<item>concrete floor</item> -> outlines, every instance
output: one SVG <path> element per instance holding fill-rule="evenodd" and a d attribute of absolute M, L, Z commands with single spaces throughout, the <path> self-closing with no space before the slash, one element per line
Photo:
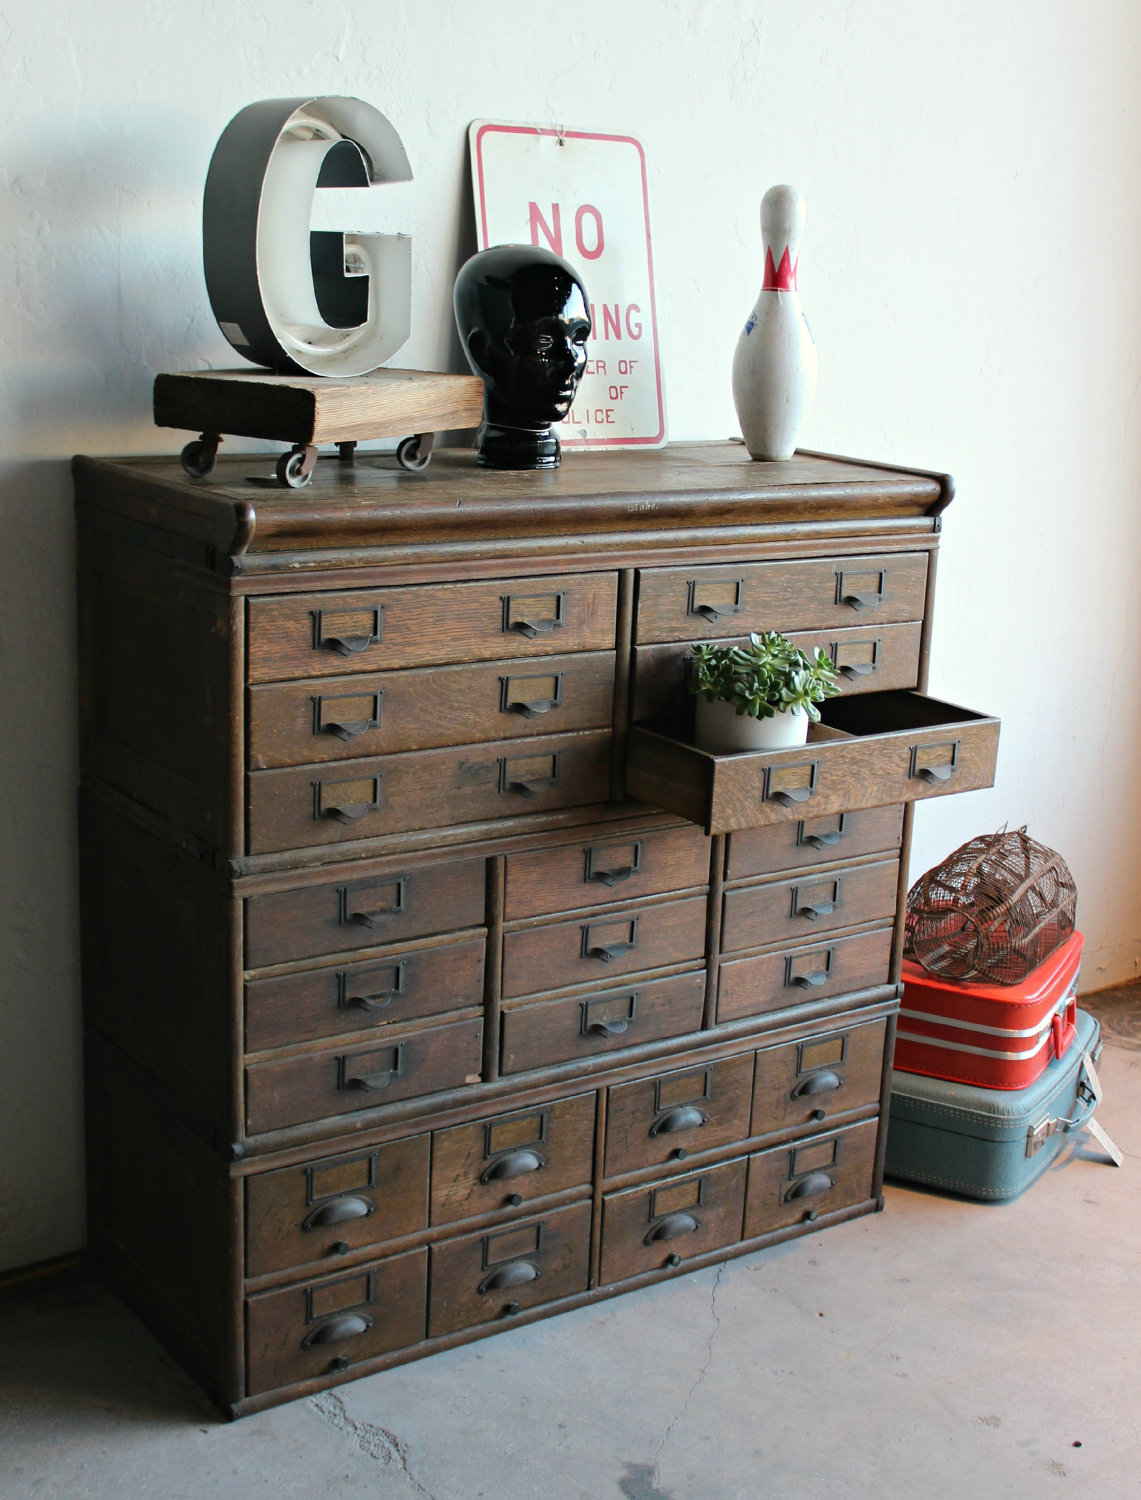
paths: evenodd
<path fill-rule="evenodd" d="M 1109 1037 L 1101 1068 L 1107 1095 L 1098 1117 L 1128 1156 L 1118 1171 L 1084 1135 L 1020 1201 L 986 1206 L 889 1184 L 887 1212 L 454 1351 L 232 1424 L 226 1423 L 118 1302 L 76 1271 L 25 1284 L 0 1299 L 0 1497 L 4 1500 L 195 1500 L 199 1497 L 356 1500 L 832 1500 L 906 1496 L 930 1500 L 1040 1500 L 1051 1495 L 1117 1500 L 1141 1495 L 1141 1025 L 1141 986 L 1083 1001 L 1101 1014 Z"/>

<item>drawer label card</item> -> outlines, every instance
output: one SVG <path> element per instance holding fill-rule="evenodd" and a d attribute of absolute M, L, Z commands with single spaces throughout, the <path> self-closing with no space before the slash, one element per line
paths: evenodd
<path fill-rule="evenodd" d="M 485 1235 L 482 1240 L 483 1258 L 482 1264 L 484 1269 L 510 1260 L 541 1254 L 545 1227 L 545 1221 L 538 1222 Z"/>
<path fill-rule="evenodd" d="M 827 1141 L 815 1143 L 795 1149 L 791 1155 L 790 1177 L 796 1177 L 803 1174 L 835 1165 L 838 1159 L 838 1138 L 834 1137 Z"/>
<path fill-rule="evenodd" d="M 519 634 L 528 639 L 563 628 L 565 621 L 565 590 L 540 594 L 514 595 L 502 595 L 502 632 Z"/>
<path fill-rule="evenodd" d="M 503 1120 L 488 1121 L 485 1126 L 484 1158 L 490 1158 L 503 1152 L 525 1146 L 546 1144 L 547 1137 L 549 1110 L 541 1110 L 536 1112 Z"/>
<path fill-rule="evenodd" d="M 323 1199 L 362 1189 L 373 1189 L 376 1185 L 376 1154 L 371 1154 L 346 1160 L 312 1164 L 307 1170 L 307 1203 L 311 1205 Z"/>
<path fill-rule="evenodd" d="M 329 1283 L 318 1283 L 307 1288 L 307 1322 L 312 1322 L 349 1309 L 369 1305 L 373 1301 L 375 1273 L 371 1272 Z"/>
<path fill-rule="evenodd" d="M 674 1107 L 699 1100 L 711 1099 L 712 1068 L 684 1073 L 669 1075 L 655 1079 L 655 1115 Z"/>
<path fill-rule="evenodd" d="M 835 1035 L 815 1041 L 802 1043 L 799 1048 L 798 1065 L 797 1071 L 798 1075 L 824 1067 L 838 1065 L 844 1061 L 846 1051 L 847 1035 Z"/>
<path fill-rule="evenodd" d="M 705 1177 L 694 1177 L 658 1188 L 650 1193 L 650 1218 L 655 1219 L 671 1213 L 701 1206 L 704 1195 Z"/>

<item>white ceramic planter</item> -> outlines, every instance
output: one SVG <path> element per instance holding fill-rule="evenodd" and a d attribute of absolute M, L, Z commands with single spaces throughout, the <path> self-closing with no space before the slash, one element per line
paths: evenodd
<path fill-rule="evenodd" d="M 786 748 L 804 744 L 807 739 L 809 720 L 805 712 L 779 712 L 769 718 L 759 719 L 746 715 L 738 715 L 733 705 L 719 701 L 711 702 L 699 694 L 696 699 L 695 726 L 695 739 L 699 748 L 716 753 L 728 753 L 745 750 L 766 750 Z"/>

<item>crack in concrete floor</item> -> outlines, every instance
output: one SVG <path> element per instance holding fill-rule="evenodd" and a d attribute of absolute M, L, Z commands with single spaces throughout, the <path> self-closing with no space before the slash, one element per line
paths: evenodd
<path fill-rule="evenodd" d="M 333 1390 L 311 1397 L 307 1404 L 318 1417 L 346 1437 L 368 1458 L 388 1468 L 396 1466 L 417 1492 L 431 1500 L 435 1499 L 410 1468 L 407 1449 L 395 1434 L 373 1423 L 353 1417 L 349 1412 L 341 1395 Z"/>
<path fill-rule="evenodd" d="M 705 1359 L 700 1370 L 688 1390 L 678 1413 L 669 1423 L 652 1456 L 651 1463 L 654 1487 L 657 1491 L 660 1476 L 659 1458 L 673 1431 L 685 1416 L 692 1399 L 706 1377 L 712 1362 L 714 1341 L 720 1328 L 720 1318 L 717 1311 L 717 1296 L 727 1264 L 723 1261 L 718 1267 L 711 1294 L 710 1309 L 713 1325 L 707 1338 Z"/>

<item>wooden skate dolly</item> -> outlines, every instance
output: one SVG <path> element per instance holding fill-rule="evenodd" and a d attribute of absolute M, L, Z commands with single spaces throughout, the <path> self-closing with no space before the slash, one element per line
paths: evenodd
<path fill-rule="evenodd" d="M 420 371 L 379 369 L 368 375 L 345 379 L 300 375 L 280 375 L 262 370 L 159 374 L 154 385 L 154 419 L 157 425 L 198 431 L 201 435 L 181 449 L 182 468 L 191 477 L 204 477 L 212 472 L 223 433 L 293 444 L 276 463 L 276 478 L 284 487 L 302 487 L 310 482 L 321 444 L 336 444 L 342 461 L 351 462 L 358 440 L 403 437 L 395 455 L 403 468 L 414 471 L 428 466 L 436 431 L 476 427 L 482 418 L 483 384 L 478 377 Z"/>

